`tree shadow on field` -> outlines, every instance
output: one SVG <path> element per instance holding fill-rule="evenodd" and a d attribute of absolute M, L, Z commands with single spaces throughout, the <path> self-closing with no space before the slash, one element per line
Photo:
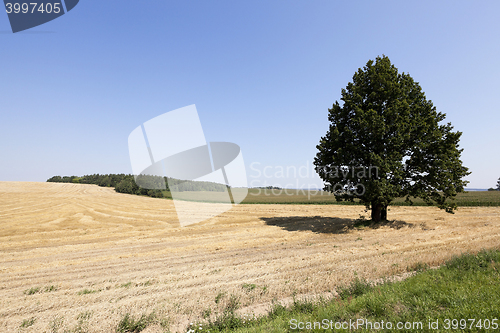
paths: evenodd
<path fill-rule="evenodd" d="M 267 225 L 276 226 L 288 231 L 311 231 L 316 233 L 339 234 L 346 233 L 351 230 L 372 229 L 377 229 L 381 227 L 387 226 L 394 229 L 400 229 L 404 227 L 412 228 L 416 225 L 399 220 L 385 221 L 375 223 L 370 220 L 362 219 L 352 219 L 332 217 L 312 216 L 291 216 L 287 217 L 260 217 Z"/>

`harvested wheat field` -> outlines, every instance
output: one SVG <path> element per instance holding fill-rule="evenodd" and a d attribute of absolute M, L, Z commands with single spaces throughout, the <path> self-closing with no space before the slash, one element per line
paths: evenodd
<path fill-rule="evenodd" d="M 188 323 L 209 316 L 214 316 L 230 302 L 238 301 L 242 312 L 266 310 L 273 300 L 284 300 L 294 295 L 326 294 L 349 282 L 356 275 L 374 280 L 389 275 L 401 275 L 418 262 L 425 262 L 435 267 L 454 254 L 500 246 L 500 207 L 462 208 L 452 215 L 433 207 L 392 207 L 389 212 L 391 223 L 371 228 L 353 226 L 361 214 L 367 215 L 362 206 L 318 205 L 240 205 L 221 215 L 199 224 L 181 228 L 177 220 L 172 201 L 116 193 L 113 189 L 89 185 L 53 183 L 0 182 L 0 332 L 45 332 L 62 331 L 113 332 L 121 318 L 128 313 L 135 316 L 154 312 L 159 321 L 142 332 L 160 332 L 167 322 L 172 331 L 185 331 Z M 27 319 L 31 324 L 21 327 Z"/>

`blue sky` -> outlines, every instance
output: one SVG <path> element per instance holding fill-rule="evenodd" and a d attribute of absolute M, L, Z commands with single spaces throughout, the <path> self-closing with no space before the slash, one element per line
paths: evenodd
<path fill-rule="evenodd" d="M 78 6 L 58 19 L 24 32 L 11 34 L 7 14 L 0 14 L 0 147 L 1 151 L 0 180 L 43 181 L 54 175 L 79 175 L 97 173 L 131 173 L 126 139 L 132 130 L 146 121 L 165 112 L 196 103 L 207 141 L 228 141 L 240 144 L 251 185 L 262 185 L 265 179 L 256 175 L 268 165 L 267 175 L 282 168 L 304 168 L 311 163 L 316 153 L 316 145 L 328 129 L 327 112 L 356 70 L 378 55 L 386 54 L 399 70 L 409 73 L 421 85 L 427 96 L 462 135 L 463 163 L 473 172 L 468 178 L 471 188 L 493 187 L 500 176 L 500 137 L 497 132 L 499 122 L 500 58 L 500 3 L 495 1 L 477 3 L 461 1 L 331 1 L 158 1 L 81 0 Z M 320 184 L 310 173 L 298 180 L 292 176 L 265 180 L 270 184 Z"/>

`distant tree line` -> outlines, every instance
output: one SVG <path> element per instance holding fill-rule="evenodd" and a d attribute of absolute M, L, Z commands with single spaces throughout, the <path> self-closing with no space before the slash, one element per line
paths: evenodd
<path fill-rule="evenodd" d="M 184 191 L 199 191 L 220 192 L 224 192 L 227 188 L 227 186 L 222 184 L 210 182 L 198 181 L 188 181 L 171 178 L 168 178 L 168 183 L 170 186 L 170 190 L 173 191 L 183 192 Z"/>
<path fill-rule="evenodd" d="M 114 187 L 115 192 L 139 195 L 144 195 L 157 198 L 162 198 L 164 190 L 170 191 L 169 184 L 173 186 L 172 191 L 209 191 L 222 192 L 226 190 L 226 185 L 209 182 L 188 181 L 164 177 L 139 175 L 136 180 L 132 174 L 94 174 L 80 177 L 76 176 L 54 176 L 48 179 L 47 182 L 71 183 L 88 184 L 94 184 L 103 187 Z"/>
<path fill-rule="evenodd" d="M 497 187 L 495 188 L 489 188 L 488 191 L 500 191 L 500 177 L 497 182 Z"/>
<path fill-rule="evenodd" d="M 139 187 L 136 183 L 133 175 L 127 174 L 93 174 L 91 175 L 85 175 L 81 177 L 75 176 L 54 176 L 48 179 L 47 182 L 73 183 L 86 184 L 92 184 L 104 187 L 114 187 L 116 192 L 123 193 L 141 195 L 146 195 L 151 197 L 162 198 L 164 193 L 160 190 L 155 190 Z M 168 184 L 166 188 L 168 191 Z"/>

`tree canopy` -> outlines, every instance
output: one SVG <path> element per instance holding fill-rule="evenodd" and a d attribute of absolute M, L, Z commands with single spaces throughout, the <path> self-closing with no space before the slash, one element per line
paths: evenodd
<path fill-rule="evenodd" d="M 387 219 L 387 207 L 396 197 L 405 197 L 410 203 L 412 198 L 419 197 L 429 204 L 435 205 L 451 213 L 457 208 L 453 200 L 458 192 L 462 192 L 468 182 L 462 179 L 470 173 L 460 159 L 462 151 L 459 147 L 461 132 L 454 132 L 451 123 L 440 124 L 445 118 L 445 114 L 438 112 L 431 101 L 427 99 L 419 84 L 408 74 L 399 72 L 386 55 L 367 62 L 363 69 L 358 69 L 353 78 L 341 92 L 341 105 L 337 100 L 328 112 L 329 129 L 317 147 L 318 152 L 314 160 L 317 172 L 325 184 L 325 189 L 335 193 L 337 200 L 353 200 L 358 197 L 371 211 L 372 220 L 378 221 Z"/>

